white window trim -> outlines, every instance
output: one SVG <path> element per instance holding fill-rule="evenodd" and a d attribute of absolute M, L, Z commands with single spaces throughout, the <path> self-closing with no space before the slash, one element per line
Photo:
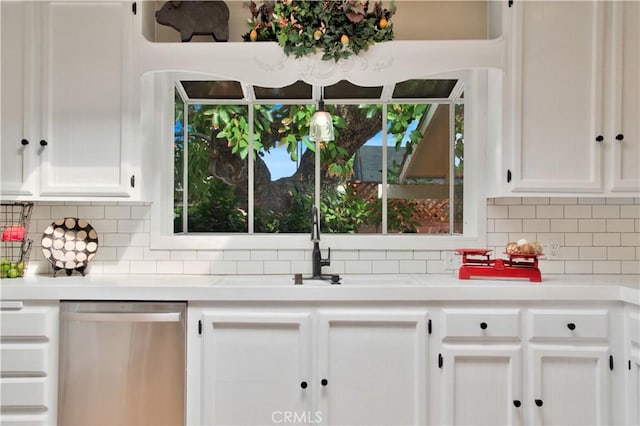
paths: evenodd
<path fill-rule="evenodd" d="M 486 116 L 488 96 L 486 68 L 502 69 L 501 59 L 494 59 L 495 51 L 502 48 L 501 40 L 492 40 L 482 45 L 486 53 L 482 60 L 478 59 L 477 44 L 465 42 L 460 43 L 474 51 L 468 65 L 469 71 L 465 71 L 465 139 L 469 141 L 465 146 L 464 220 L 464 235 L 388 234 L 322 234 L 322 247 L 330 247 L 335 250 L 448 250 L 463 247 L 485 247 L 487 230 L 485 185 L 486 179 L 486 146 L 487 124 Z M 149 139 L 144 142 L 155 155 L 150 155 L 148 160 L 158 167 L 153 167 L 151 195 L 153 201 L 151 209 L 150 249 L 196 250 L 232 250 L 311 249 L 310 234 L 225 234 L 221 233 L 180 235 L 173 234 L 173 167 L 174 85 L 176 80 L 181 78 L 186 74 L 168 71 L 148 73 L 143 76 L 143 98 L 154 100 L 143 103 L 142 115 L 149 119 L 150 131 L 146 133 Z M 393 81 L 401 81 L 412 78 L 437 78 L 433 73 L 426 75 L 416 75 L 415 56 L 407 56 L 406 49 L 416 43 L 410 43 L 403 46 L 394 46 L 402 54 L 388 59 L 407 74 L 395 72 Z M 311 84 L 330 85 L 341 79 L 347 79 L 354 66 L 334 66 L 323 81 L 316 75 L 310 76 L 301 71 L 293 81 L 303 79 Z M 202 78 L 218 78 L 233 79 L 231 71 L 205 74 Z M 452 69 L 464 62 L 455 57 L 451 64 L 443 63 L 441 70 Z M 360 69 L 360 81 L 371 80 L 376 71 L 367 72 Z M 450 41 L 441 43 L 443 49 L 452 47 Z M 256 75 L 252 84 L 261 84 L 260 76 Z M 281 86 L 290 85 L 292 81 L 282 81 Z M 244 63 L 242 67 L 245 73 L 250 64 Z M 353 58 L 345 61 L 362 61 L 362 58 Z M 477 67 L 472 67 L 474 59 L 478 60 Z M 460 49 L 453 49 L 456 54 L 461 54 Z M 311 68 L 299 66 L 305 70 Z"/>

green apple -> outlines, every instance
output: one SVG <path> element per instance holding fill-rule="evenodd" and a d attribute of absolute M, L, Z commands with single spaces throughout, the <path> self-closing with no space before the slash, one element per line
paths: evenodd
<path fill-rule="evenodd" d="M 12 268 L 8 270 L 7 275 L 8 278 L 16 278 L 18 275 L 18 270 L 14 268 Z"/>

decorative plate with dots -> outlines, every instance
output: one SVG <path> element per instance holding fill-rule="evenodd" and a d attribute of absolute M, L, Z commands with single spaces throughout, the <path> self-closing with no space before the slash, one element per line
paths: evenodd
<path fill-rule="evenodd" d="M 59 219 L 55 221 L 45 229 L 41 242 L 44 257 L 51 263 L 54 269 L 54 273 L 62 269 L 66 270 L 67 275 L 71 275 L 74 269 L 78 270 L 83 275 L 88 262 L 92 260 L 96 253 L 98 248 L 98 237 L 97 233 L 88 221 L 81 219 L 68 217 L 63 219 Z"/>

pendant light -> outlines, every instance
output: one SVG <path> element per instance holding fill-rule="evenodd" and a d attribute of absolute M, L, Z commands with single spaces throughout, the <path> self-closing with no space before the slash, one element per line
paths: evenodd
<path fill-rule="evenodd" d="M 311 141 L 318 142 L 330 141 L 334 140 L 334 129 L 331 115 L 324 108 L 324 103 L 321 98 L 318 105 L 318 108 L 312 117 L 310 125 L 309 138 Z"/>

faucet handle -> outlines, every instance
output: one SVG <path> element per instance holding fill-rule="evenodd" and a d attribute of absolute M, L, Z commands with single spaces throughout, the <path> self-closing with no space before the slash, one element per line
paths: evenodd
<path fill-rule="evenodd" d="M 321 259 L 321 266 L 330 266 L 331 252 L 331 250 L 329 246 L 327 249 L 327 258 L 323 259 Z"/>

